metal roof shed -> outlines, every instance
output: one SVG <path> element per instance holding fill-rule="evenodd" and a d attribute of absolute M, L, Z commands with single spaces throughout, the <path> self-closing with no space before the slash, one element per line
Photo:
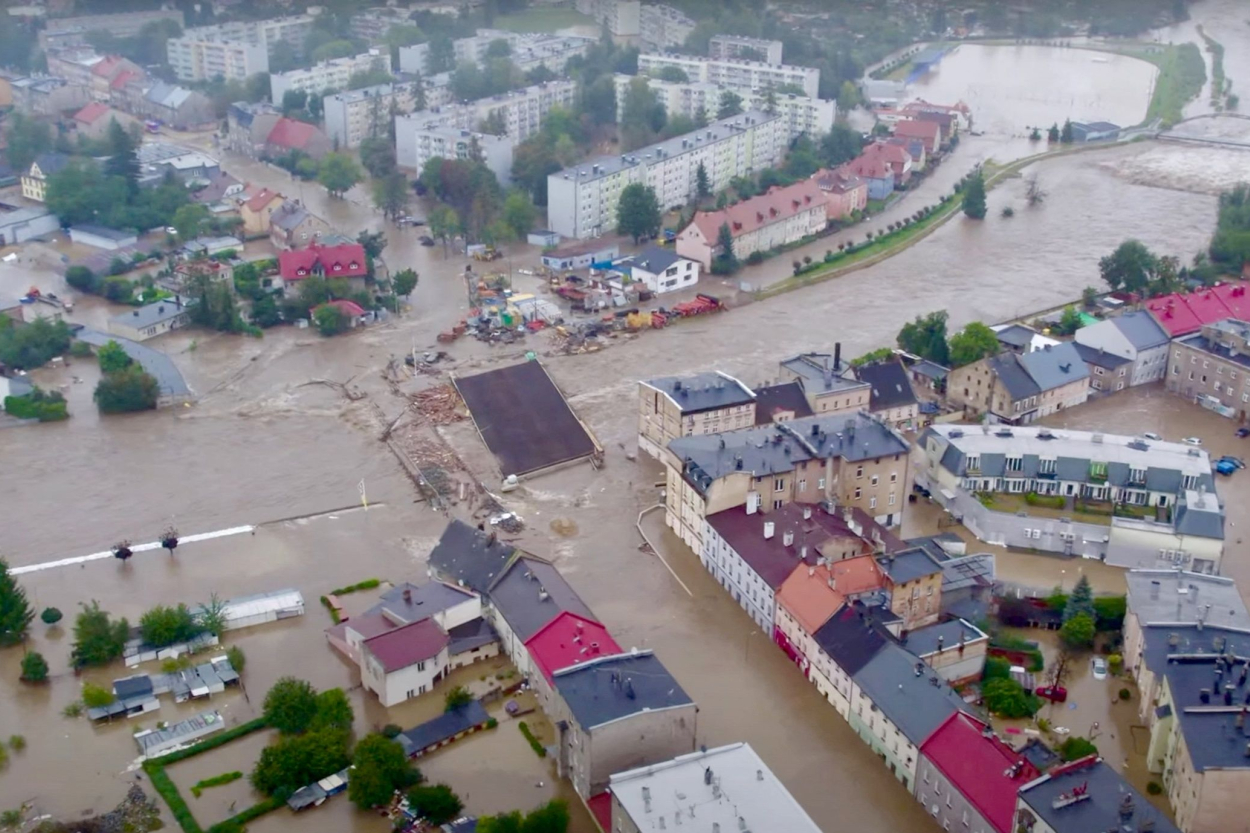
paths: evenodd
<path fill-rule="evenodd" d="M 224 607 L 224 629 L 230 630 L 248 627 L 302 615 L 304 611 L 304 600 L 300 592 L 291 588 L 229 600 Z"/>

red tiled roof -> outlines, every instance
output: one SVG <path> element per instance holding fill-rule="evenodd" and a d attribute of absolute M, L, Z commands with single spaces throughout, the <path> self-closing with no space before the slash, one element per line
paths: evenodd
<path fill-rule="evenodd" d="M 811 178 L 816 181 L 821 190 L 843 193 L 854 190 L 864 185 L 862 178 L 844 165 L 834 169 L 824 169 L 816 172 Z"/>
<path fill-rule="evenodd" d="M 365 314 L 365 310 L 359 305 L 352 301 L 344 299 L 337 299 L 328 302 L 323 306 L 331 306 L 339 309 L 351 317 L 358 317 Z"/>
<path fill-rule="evenodd" d="M 693 222 L 708 241 L 716 241 L 721 225 L 728 223 L 735 238 L 775 223 L 783 221 L 801 212 L 817 206 L 825 207 L 827 200 L 817 184 L 809 179 L 784 187 L 774 187 L 764 194 L 744 201 L 719 211 L 696 213 Z"/>
<path fill-rule="evenodd" d="M 75 121 L 88 125 L 95 123 L 97 120 L 110 112 L 110 108 L 105 104 L 98 102 L 91 102 L 85 106 L 74 115 Z"/>
<path fill-rule="evenodd" d="M 121 63 L 123 59 L 115 55 L 106 56 L 94 65 L 91 70 L 93 75 L 105 77 L 111 76 L 115 68 Z"/>
<path fill-rule="evenodd" d="M 436 657 L 449 643 L 448 635 L 433 619 L 427 618 L 364 640 L 363 645 L 382 665 L 384 670 L 389 673 L 408 667 L 420 661 Z"/>
<path fill-rule="evenodd" d="M 327 278 L 354 277 L 362 277 L 367 275 L 367 263 L 363 246 L 355 243 L 332 246 L 311 245 L 308 249 L 284 251 L 279 254 L 279 271 L 284 281 L 299 281 L 319 271 Z"/>
<path fill-rule="evenodd" d="M 866 147 L 860 155 L 871 157 L 875 156 L 883 159 L 889 163 L 901 166 L 907 163 L 911 157 L 909 151 L 898 143 L 884 141 L 880 141 Z"/>
<path fill-rule="evenodd" d="M 1170 336 L 1175 337 L 1196 332 L 1204 325 L 1231 317 L 1244 318 L 1250 311 L 1250 297 L 1247 297 L 1246 289 L 1250 284 L 1244 281 L 1236 281 L 1219 287 L 1203 288 L 1191 293 L 1176 293 L 1146 300 L 1145 307 Z"/>
<path fill-rule="evenodd" d="M 894 131 L 895 136 L 910 137 L 936 141 L 940 135 L 940 125 L 934 122 L 914 120 L 903 120 L 895 124 Z"/>
<path fill-rule="evenodd" d="M 548 681 L 552 681 L 555 672 L 597 657 L 624 653 L 606 628 L 602 624 L 568 611 L 563 611 L 527 640 L 525 644 L 533 661 Z"/>
<path fill-rule="evenodd" d="M 819 565 L 813 567 L 798 565 L 777 592 L 777 600 L 798 622 L 809 635 L 815 634 L 843 604 L 847 599 L 884 587 L 884 582 L 879 566 L 870 554 L 833 562 L 831 566 Z"/>
<path fill-rule="evenodd" d="M 1211 290 L 1233 314 L 1237 319 L 1245 321 L 1250 320 L 1250 294 L 1247 290 L 1247 282 L 1238 281 L 1217 286 Z"/>
<path fill-rule="evenodd" d="M 245 204 L 252 212 L 258 212 L 268 205 L 275 199 L 282 199 L 281 195 L 266 188 L 263 188 L 247 200 Z"/>
<path fill-rule="evenodd" d="M 893 173 L 887 159 L 879 154 L 864 154 L 849 162 L 842 167 L 853 174 L 866 179 L 878 179 L 893 178 Z"/>
<path fill-rule="evenodd" d="M 111 81 L 110 86 L 112 89 L 119 90 L 123 89 L 130 80 L 139 77 L 139 73 L 131 70 L 123 70 Z"/>
<path fill-rule="evenodd" d="M 283 117 L 279 119 L 275 124 L 266 140 L 270 144 L 291 149 L 305 149 L 318 132 L 318 127 L 307 123 Z"/>
<path fill-rule="evenodd" d="M 1019 788 L 1040 775 L 1034 766 L 992 735 L 987 737 L 982 734 L 985 724 L 962 712 L 955 712 L 921 745 L 921 754 L 929 759 L 999 833 L 1011 833 Z"/>

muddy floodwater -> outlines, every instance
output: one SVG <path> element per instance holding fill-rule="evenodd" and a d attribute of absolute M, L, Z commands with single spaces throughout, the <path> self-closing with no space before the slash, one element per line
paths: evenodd
<path fill-rule="evenodd" d="M 1070 119 L 1083 122 L 1106 121 L 1127 127 L 1144 120 L 1158 69 L 1146 61 L 1087 49 L 1029 45 L 994 46 L 957 44 L 932 71 L 914 80 L 908 92 L 932 102 L 964 101 L 974 113 L 974 129 L 980 132 L 1019 135 L 1028 125 L 1046 127 Z"/>
<path fill-rule="evenodd" d="M 101 552 L 120 540 L 151 542 L 170 524 L 185 535 L 251 524 L 255 531 L 136 556 L 125 566 L 110 558 L 27 573 L 20 578 L 37 609 L 54 604 L 68 616 L 57 628 L 34 624 L 29 646 L 47 655 L 53 679 L 39 688 L 17 683 L 18 649 L 0 652 L 0 737 L 21 733 L 28 741 L 0 777 L 0 807 L 31 806 L 69 818 L 113 806 L 134 778 L 134 720 L 98 728 L 60 714 L 83 682 L 69 670 L 70 622 L 78 604 L 92 599 L 132 621 L 155 603 L 189 603 L 294 586 L 309 603 L 305 617 L 229 635 L 247 653 L 246 688 L 203 703 L 172 704 L 136 722 L 147 727 L 214 707 L 232 724 L 255 717 L 263 693 L 283 673 L 350 690 L 358 733 L 395 723 L 412 726 L 441 709 L 438 694 L 388 711 L 361 690 L 355 673 L 326 644 L 320 594 L 365 578 L 420 581 L 448 515 L 424 503 L 380 434 L 407 404 L 380 376 L 392 357 L 438 347 L 434 336 L 467 313 L 463 257 L 418 245 L 418 231 L 381 223 L 361 187 L 339 200 L 265 165 L 220 154 L 234 176 L 297 196 L 341 230 L 385 229 L 389 268 L 415 268 L 421 276 L 409 313 L 389 323 L 331 340 L 293 329 L 270 330 L 261 340 L 183 330 L 148 343 L 172 356 L 198 397 L 190 407 L 120 418 L 99 418 L 90 398 L 99 371 L 90 360 L 34 373 L 37 383 L 65 391 L 73 417 L 65 423 L 0 431 L 0 552 L 16 568 Z M 751 742 L 822 828 L 834 829 L 853 817 L 866 833 L 929 829 L 922 811 L 799 673 L 650 512 L 641 522 L 670 563 L 639 550 L 638 515 L 658 501 L 658 466 L 634 459 L 636 379 L 714 367 L 753 384 L 776 377 L 779 358 L 839 342 L 850 356 L 891 343 L 903 322 L 936 309 L 949 310 L 952 329 L 973 320 L 995 322 L 1070 302 L 1098 281 L 1097 260 L 1129 236 L 1186 261 L 1204 247 L 1215 223 L 1216 191 L 1250 165 L 1250 153 L 1220 149 L 1218 169 L 1206 147 L 1145 142 L 1037 162 L 1028 169 L 1050 193 L 1043 206 L 1025 207 L 1023 177 L 991 190 L 986 221 L 953 220 L 909 251 L 838 279 L 761 302 L 714 278 L 700 285 L 737 305 L 728 313 L 613 341 L 598 354 L 559 356 L 545 333 L 508 348 L 456 341 L 441 372 L 471 373 L 537 353 L 606 450 L 605 468 L 576 467 L 528 482 L 502 500 L 527 523 L 516 543 L 554 561 L 623 647 L 653 648 L 699 706 L 698 743 Z M 1078 99 L 1089 111 L 1070 115 L 1132 124 L 1148 93 L 1150 74 L 1126 58 L 1095 64 L 1087 51 L 1014 49 L 980 56 L 966 46 L 943 61 L 925 98 L 969 101 L 982 128 L 1001 124 L 1000 134 L 966 138 L 944 166 L 894 209 L 900 216 L 932 202 L 978 161 L 1019 159 L 1039 150 L 1020 135 L 1024 124 L 1061 120 Z M 513 721 L 421 761 L 426 776 L 457 788 L 473 813 L 527 807 L 572 793 L 526 745 Z M 1240 451 L 1230 423 L 1151 387 L 1066 412 L 1054 424 L 1202 437 L 1214 454 Z M 1100 590 L 1122 590 L 1122 577 L 1103 565 L 1002 552 L 999 574 L 1023 586 L 1049 588 L 1087 574 Z M 1250 581 L 1250 559 L 1239 534 L 1250 499 L 1250 471 L 1219 483 L 1231 515 L 1225 574 Z M 386 823 L 338 798 L 299 817 L 311 833 L 383 833 Z M 478 480 L 497 490 L 500 473 L 469 422 L 461 422 L 436 434 Z M 248 772 L 263 735 L 178 766 L 181 785 L 232 770 Z M 28 262 L 0 263 L 0 293 L 67 289 L 55 269 Z M 202 823 L 211 823 L 253 797 L 243 780 L 189 800 Z M 790 255 L 744 271 L 735 278 L 760 287 L 789 275 Z M 1245 22 L 1222 30 L 1230 67 L 1250 50 Z M 904 531 L 935 532 L 942 518 L 918 504 Z M 510 245 L 502 269 L 534 266 L 538 250 Z M 258 833 L 275 833 L 293 820 L 283 809 L 248 826 Z M 80 319 L 97 325 L 122 309 L 87 301 Z M 1227 20 L 1238 3 L 1204 0 L 1192 8 Z M 113 666 L 84 676 L 105 684 L 128 672 Z M 469 685 L 491 684 L 493 666 L 464 674 Z M 348 382 L 362 397 L 351 401 L 323 381 Z M 593 829 L 575 801 L 574 833 Z M 821 241 L 795 253 L 821 257 L 831 242 Z M 1019 97 L 1025 88 L 1057 90 L 1035 100 Z M 975 86 L 1019 74 L 1018 86 Z M 476 504 L 455 506 L 456 516 L 471 517 Z M 359 506 L 363 480 L 370 508 Z M 1114 91 L 1099 77 L 1114 72 Z"/>

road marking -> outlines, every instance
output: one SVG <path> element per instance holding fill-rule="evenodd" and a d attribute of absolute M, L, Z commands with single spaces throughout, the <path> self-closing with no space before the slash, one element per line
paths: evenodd
<path fill-rule="evenodd" d="M 10 574 L 17 575 L 76 565 L 98 560 L 115 557 L 112 549 L 101 552 L 9 569 Z M 250 524 L 216 531 L 178 537 L 179 546 L 208 540 L 253 532 L 256 528 Z M 160 549 L 162 544 L 158 541 L 131 546 L 132 553 L 136 553 Z"/>
<path fill-rule="evenodd" d="M 642 520 L 645 515 L 654 510 L 664 508 L 662 504 L 657 504 L 640 512 L 636 523 L 636 527 L 640 533 L 644 540 L 661 561 L 673 577 L 687 594 L 693 598 L 693 593 L 677 574 L 669 564 L 660 550 L 647 536 L 642 527 Z"/>

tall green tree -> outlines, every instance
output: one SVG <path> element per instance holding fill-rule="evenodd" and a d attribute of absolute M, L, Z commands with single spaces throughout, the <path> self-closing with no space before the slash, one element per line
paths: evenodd
<path fill-rule="evenodd" d="M 429 823 L 436 826 L 446 824 L 458 818 L 463 808 L 463 803 L 457 794 L 449 787 L 443 784 L 419 785 L 410 789 L 407 794 L 410 803 L 415 812 Z"/>
<path fill-rule="evenodd" d="M 950 356 L 947 335 L 947 326 L 948 314 L 944 309 L 924 316 L 917 316 L 915 320 L 904 325 L 897 336 L 897 343 L 902 350 L 929 360 L 943 366 L 950 366 Z"/>
<path fill-rule="evenodd" d="M 696 171 L 696 186 L 697 196 L 702 199 L 711 195 L 711 186 L 707 170 L 703 162 L 699 162 Z"/>
<path fill-rule="evenodd" d="M 121 345 L 113 339 L 97 350 L 97 359 L 102 372 L 106 374 L 121 371 L 130 365 L 133 360 Z"/>
<path fill-rule="evenodd" d="M 384 804 L 390 800 L 395 790 L 408 788 L 420 781 L 420 774 L 410 764 L 401 746 L 393 740 L 379 734 L 369 734 L 357 744 L 353 756 L 353 768 L 348 790 L 349 799 L 360 809 L 369 809 Z"/>
<path fill-rule="evenodd" d="M 129 623 L 123 618 L 114 620 L 107 611 L 102 610 L 97 601 L 93 600 L 90 604 L 83 604 L 74 624 L 74 640 L 71 655 L 71 663 L 76 668 L 105 665 L 122 655 L 129 635 Z"/>
<path fill-rule="evenodd" d="M 661 224 L 661 210 L 654 189 L 641 183 L 631 183 L 622 189 L 619 199 L 617 217 L 617 233 L 632 237 L 635 243 L 645 237 L 655 237 L 659 232 Z"/>
<path fill-rule="evenodd" d="M 326 155 L 322 160 L 318 168 L 317 181 L 327 189 L 331 196 L 340 197 L 363 178 L 362 171 L 352 157 L 344 153 L 333 152 Z"/>
<path fill-rule="evenodd" d="M 734 240 L 731 228 L 728 223 L 722 223 L 718 230 L 717 247 L 718 253 L 712 264 L 712 271 L 717 274 L 730 274 L 736 271 L 740 265 L 734 250 Z"/>
<path fill-rule="evenodd" d="M 273 685 L 266 695 L 263 706 L 263 713 L 267 723 L 284 734 L 298 734 L 308 730 L 317 714 L 317 693 L 309 682 L 289 676 L 284 676 Z"/>
<path fill-rule="evenodd" d="M 372 186 L 374 205 L 383 212 L 384 217 L 396 218 L 404 214 L 408 207 L 410 190 L 407 178 L 403 173 L 395 171 L 379 179 L 375 179 Z"/>
<path fill-rule="evenodd" d="M 137 152 L 138 143 L 117 120 L 113 119 L 110 124 L 106 140 L 110 155 L 105 163 L 104 174 L 119 177 L 125 181 L 132 194 L 138 190 L 138 180 L 140 168 Z"/>
<path fill-rule="evenodd" d="M 972 219 L 979 220 L 984 219 L 987 213 L 986 194 L 984 179 L 981 170 L 978 168 L 969 179 L 964 189 L 962 206 L 964 214 Z"/>
<path fill-rule="evenodd" d="M 0 647 L 16 644 L 24 639 L 28 627 L 34 615 L 24 590 L 10 573 L 7 562 L 0 557 Z"/>
<path fill-rule="evenodd" d="M 419 276 L 417 272 L 410 268 L 395 272 L 392 278 L 392 287 L 396 295 L 405 297 L 409 297 L 418 284 Z"/>
<path fill-rule="evenodd" d="M 646 145 L 652 141 L 665 122 L 664 110 L 655 91 L 651 89 L 645 75 L 631 80 L 625 92 L 621 107 L 620 126 L 622 147 L 623 151 L 630 151 Z"/>
<path fill-rule="evenodd" d="M 1059 143 L 1061 136 L 1061 132 L 1057 123 L 1053 123 L 1047 132 L 1047 139 L 1049 143 Z"/>
<path fill-rule="evenodd" d="M 5 150 L 8 163 L 17 174 L 25 173 L 40 154 L 52 149 L 51 129 L 47 123 L 33 119 L 21 110 L 12 110 L 6 119 L 5 134 L 7 145 Z"/>
<path fill-rule="evenodd" d="M 732 117 L 743 113 L 743 100 L 741 96 L 729 90 L 725 90 L 721 94 L 718 105 L 716 117 L 718 120 Z"/>
<path fill-rule="evenodd" d="M 138 365 L 132 365 L 118 372 L 106 374 L 100 379 L 94 392 L 93 397 L 100 411 L 107 414 L 123 413 L 155 409 L 159 398 L 159 385 L 156 379 L 145 371 Z"/>
<path fill-rule="evenodd" d="M 1099 264 L 1100 273 L 1103 279 L 1113 291 L 1123 291 L 1141 294 L 1147 291 L 1158 263 L 1158 259 L 1144 244 L 1136 240 L 1126 240 L 1111 254 L 1100 259 Z"/>
<path fill-rule="evenodd" d="M 208 210 L 204 205 L 197 203 L 189 203 L 177 209 L 172 218 L 171 225 L 176 229 L 180 240 L 187 243 L 200 235 L 210 218 Z"/>
<path fill-rule="evenodd" d="M 996 333 L 983 323 L 974 321 L 969 323 L 962 331 L 951 336 L 950 341 L 950 361 L 954 367 L 960 367 L 977 361 L 988 356 L 996 354 L 999 350 L 999 344 Z"/>
<path fill-rule="evenodd" d="M 138 622 L 144 642 L 159 648 L 191 640 L 203 633 L 204 629 L 197 620 L 195 615 L 184 603 L 174 607 L 158 605 L 145 612 Z"/>
<path fill-rule="evenodd" d="M 523 240 L 535 223 L 537 214 L 529 199 L 522 192 L 514 190 L 509 193 L 504 203 L 502 217 L 512 234 L 518 239 Z"/>
<path fill-rule="evenodd" d="M 20 679 L 25 682 L 36 683 L 46 681 L 49 671 L 47 662 L 43 655 L 37 652 L 28 652 L 22 657 Z"/>
<path fill-rule="evenodd" d="M 1071 144 L 1074 140 L 1074 132 L 1071 120 L 1066 120 L 1060 132 L 1060 142 L 1064 144 Z"/>
<path fill-rule="evenodd" d="M 1092 619 L 1096 619 L 1092 587 L 1087 577 L 1082 573 L 1068 598 L 1063 613 L 1063 621 L 1066 622 L 1079 615 L 1086 615 Z"/>
<path fill-rule="evenodd" d="M 396 167 L 394 144 L 383 137 L 367 137 L 361 141 L 359 151 L 362 165 L 369 174 L 376 178 L 384 177 L 393 172 Z"/>
<path fill-rule="evenodd" d="M 828 134 L 822 137 L 819 146 L 819 154 L 820 160 L 825 166 L 834 167 L 840 165 L 857 157 L 861 152 L 863 143 L 859 133 L 851 128 L 836 123 Z"/>
<path fill-rule="evenodd" d="M 461 221 L 456 211 L 447 206 L 437 206 L 428 213 L 427 220 L 429 230 L 431 235 L 442 242 L 446 254 L 450 240 L 461 232 Z"/>

